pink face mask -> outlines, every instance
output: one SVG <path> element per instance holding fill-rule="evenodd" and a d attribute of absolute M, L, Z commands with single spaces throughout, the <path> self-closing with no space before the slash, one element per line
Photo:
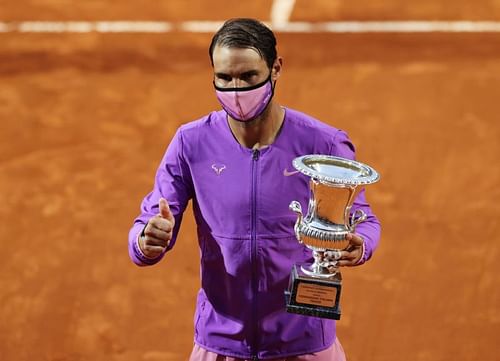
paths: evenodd
<path fill-rule="evenodd" d="M 230 117 L 236 120 L 244 122 L 250 121 L 261 115 L 269 103 L 273 95 L 274 91 L 270 75 L 269 78 L 263 82 L 250 87 L 240 88 L 221 88 L 214 84 L 216 91 L 216 95 L 223 108 Z"/>

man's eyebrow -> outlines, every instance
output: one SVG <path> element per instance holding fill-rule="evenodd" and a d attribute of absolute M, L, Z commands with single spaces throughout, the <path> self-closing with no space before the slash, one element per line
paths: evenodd
<path fill-rule="evenodd" d="M 244 72 L 239 76 L 242 77 L 249 77 L 254 75 L 258 75 L 260 73 L 256 70 L 250 70 L 245 72 Z M 232 77 L 230 74 L 221 72 L 215 72 L 215 76 L 224 78 L 225 77 Z"/>
<path fill-rule="evenodd" d="M 245 72 L 240 75 L 243 77 L 247 77 L 255 75 L 257 75 L 260 73 L 256 70 L 251 70 L 246 72 Z"/>

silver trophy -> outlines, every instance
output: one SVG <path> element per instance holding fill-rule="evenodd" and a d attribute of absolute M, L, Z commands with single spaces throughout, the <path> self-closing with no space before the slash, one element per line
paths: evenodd
<path fill-rule="evenodd" d="M 346 249 L 349 245 L 346 235 L 354 232 L 357 225 L 366 219 L 366 214 L 361 210 L 351 211 L 354 200 L 363 186 L 377 182 L 379 178 L 378 173 L 372 168 L 360 162 L 334 156 L 318 155 L 306 155 L 294 159 L 293 166 L 302 173 L 310 177 L 310 195 L 307 215 L 304 216 L 300 203 L 296 201 L 291 202 L 290 209 L 298 214 L 294 229 L 298 241 L 313 251 L 314 263 L 294 265 L 290 278 L 289 288 L 285 292 L 287 311 L 302 314 L 335 319 L 340 319 L 341 312 L 340 307 L 341 275 L 336 262 L 340 256 L 340 251 Z"/>

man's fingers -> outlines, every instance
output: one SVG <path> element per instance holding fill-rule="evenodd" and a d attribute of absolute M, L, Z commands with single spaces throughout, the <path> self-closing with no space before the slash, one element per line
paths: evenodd
<path fill-rule="evenodd" d="M 353 266 L 355 265 L 357 260 L 360 256 L 360 253 L 359 248 L 357 248 L 351 251 L 342 251 L 341 259 L 338 262 L 338 266 Z"/>
<path fill-rule="evenodd" d="M 350 266 L 354 266 L 355 264 L 356 263 L 352 260 L 340 260 L 338 261 L 338 265 L 339 267 Z"/>
<path fill-rule="evenodd" d="M 153 226 L 145 228 L 144 233 L 146 236 L 154 238 L 167 240 L 171 238 L 171 229 L 169 230 L 160 229 Z"/>
<path fill-rule="evenodd" d="M 358 256 L 358 252 L 355 250 L 351 251 L 341 251 L 341 255 L 340 259 L 343 260 L 352 260 L 356 258 Z"/>
<path fill-rule="evenodd" d="M 161 217 L 168 220 L 172 222 L 172 225 L 175 221 L 175 220 L 168 204 L 167 200 L 163 198 L 160 198 L 159 203 L 159 213 Z"/>
<path fill-rule="evenodd" d="M 166 246 L 168 246 L 168 241 L 160 240 L 147 236 L 139 238 L 139 244 L 140 248 L 144 254 L 148 257 L 155 258 L 162 254 L 165 250 Z"/>
<path fill-rule="evenodd" d="M 352 233 L 348 233 L 346 237 L 346 238 L 349 242 L 351 246 L 360 246 L 364 243 L 363 238 L 356 234 Z"/>
<path fill-rule="evenodd" d="M 164 251 L 165 247 L 148 245 L 144 245 L 144 247 L 143 251 L 147 252 L 147 255 L 150 257 L 155 257 L 160 255 Z"/>
<path fill-rule="evenodd" d="M 160 247 L 165 248 L 169 245 L 169 240 L 161 239 L 153 237 L 147 236 L 144 239 L 144 245 L 147 246 L 156 246 Z"/>
<path fill-rule="evenodd" d="M 170 220 L 165 219 L 159 215 L 157 215 L 151 219 L 148 226 L 146 227 L 145 232 L 150 229 L 153 228 L 166 232 L 171 232 L 173 228 L 173 224 Z"/>
<path fill-rule="evenodd" d="M 361 256 L 363 244 L 364 241 L 362 237 L 356 234 L 352 233 L 348 233 L 346 238 L 349 242 L 347 249 L 341 251 L 341 258 L 338 262 L 338 266 L 342 267 L 343 266 L 354 266 L 358 260 Z"/>

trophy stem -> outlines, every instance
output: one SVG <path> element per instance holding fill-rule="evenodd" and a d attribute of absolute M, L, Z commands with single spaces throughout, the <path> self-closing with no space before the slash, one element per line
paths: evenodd
<path fill-rule="evenodd" d="M 334 276 L 338 273 L 339 269 L 337 263 L 339 261 L 326 257 L 326 251 L 322 250 L 313 250 L 314 264 L 305 264 L 301 265 L 301 270 L 307 275 L 312 277 L 323 278 L 329 278 Z"/>

